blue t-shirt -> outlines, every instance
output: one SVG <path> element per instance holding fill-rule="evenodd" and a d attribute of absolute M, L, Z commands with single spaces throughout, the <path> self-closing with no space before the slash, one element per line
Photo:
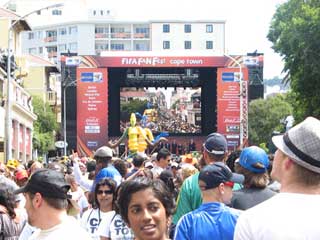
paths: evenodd
<path fill-rule="evenodd" d="M 183 216 L 178 222 L 176 227 L 174 239 L 178 240 L 185 239 L 189 240 L 198 239 L 204 239 L 227 240 L 233 240 L 234 232 L 237 220 L 241 211 L 227 207 L 225 204 L 216 202 L 214 203 L 206 203 L 202 204 L 199 208 Z"/>
<path fill-rule="evenodd" d="M 109 166 L 100 170 L 96 176 L 92 187 L 91 192 L 94 192 L 95 187 L 97 183 L 98 182 L 102 179 L 107 177 L 111 178 L 116 181 L 118 187 L 122 181 L 122 177 L 116 168 L 112 165 Z"/>

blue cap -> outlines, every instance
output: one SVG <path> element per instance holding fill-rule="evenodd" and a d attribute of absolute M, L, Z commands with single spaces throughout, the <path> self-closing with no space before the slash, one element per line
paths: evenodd
<path fill-rule="evenodd" d="M 269 159 L 266 153 L 263 149 L 256 146 L 252 146 L 244 149 L 241 153 L 238 163 L 244 168 L 254 173 L 264 173 L 268 170 L 269 166 Z M 259 163 L 261 167 L 256 165 Z"/>
<path fill-rule="evenodd" d="M 203 146 L 207 152 L 217 155 L 222 155 L 226 153 L 227 151 L 227 141 L 226 139 L 222 134 L 218 133 L 211 133 L 207 138 Z"/>

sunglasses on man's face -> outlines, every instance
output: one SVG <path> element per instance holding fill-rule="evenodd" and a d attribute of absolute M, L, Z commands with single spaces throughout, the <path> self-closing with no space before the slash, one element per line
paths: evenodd
<path fill-rule="evenodd" d="M 98 189 L 97 194 L 100 195 L 104 193 L 105 195 L 112 194 L 113 194 L 113 191 L 111 190 L 103 190 L 105 191 L 101 190 L 99 190 Z"/>
<path fill-rule="evenodd" d="M 230 187 L 233 188 L 234 186 L 234 182 L 229 181 L 224 183 L 225 185 Z"/>

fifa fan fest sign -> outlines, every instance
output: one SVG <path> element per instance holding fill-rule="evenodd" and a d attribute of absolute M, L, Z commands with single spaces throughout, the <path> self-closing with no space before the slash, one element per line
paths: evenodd
<path fill-rule="evenodd" d="M 242 84 L 243 88 L 242 92 L 247 92 L 248 72 L 246 68 L 242 68 L 242 82 L 240 83 L 240 75 L 239 68 L 218 68 L 217 79 L 217 131 L 224 134 L 228 140 L 228 144 L 230 148 L 236 148 L 240 143 L 240 108 L 247 109 L 247 97 L 243 100 L 242 107 L 240 104 L 240 84 Z"/>
<path fill-rule="evenodd" d="M 238 66 L 228 58 L 223 56 L 210 57 L 206 56 L 196 56 L 192 57 L 186 56 L 169 57 L 157 56 L 108 56 L 104 57 L 100 56 L 82 56 L 81 63 L 77 69 L 77 149 L 79 153 L 91 155 L 92 151 L 101 146 L 105 145 L 108 140 L 108 85 L 112 84 L 108 76 L 108 68 L 143 67 L 160 67 L 179 67 L 183 68 L 194 67 L 217 68 L 217 77 L 211 81 L 216 81 L 217 89 L 217 131 L 225 135 L 228 141 L 230 149 L 236 148 L 239 144 L 240 140 L 240 106 L 240 87 L 240 75 Z M 242 65 L 242 80 L 245 84 L 242 86 L 247 90 L 248 72 L 246 65 Z M 247 107 L 247 97 L 243 103 Z M 242 56 L 237 56 L 240 63 Z"/>
<path fill-rule="evenodd" d="M 77 74 L 77 139 L 78 151 L 87 155 L 91 152 L 92 149 L 96 149 L 105 144 L 108 137 L 107 127 L 108 125 L 108 80 L 107 69 L 78 69 Z"/>

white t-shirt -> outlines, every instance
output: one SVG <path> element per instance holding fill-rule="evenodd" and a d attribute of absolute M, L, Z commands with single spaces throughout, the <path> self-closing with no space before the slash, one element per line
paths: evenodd
<path fill-rule="evenodd" d="M 74 192 L 69 191 L 71 192 L 68 193 L 72 196 L 72 200 L 76 201 L 77 205 L 78 204 L 80 211 L 78 215 L 76 217 L 78 220 L 82 216 L 84 209 L 89 207 L 89 204 L 87 199 L 83 191 L 79 186 L 78 189 L 78 190 Z"/>
<path fill-rule="evenodd" d="M 33 234 L 29 239 L 30 240 L 68 240 L 72 239 L 81 240 L 91 240 L 91 238 L 89 234 L 82 228 L 81 228 L 79 223 L 75 218 L 68 216 L 66 216 L 64 220 L 59 224 L 49 229 L 45 230 L 39 230 L 41 229 L 36 230 Z"/>
<path fill-rule="evenodd" d="M 109 216 L 108 212 L 103 212 L 98 209 L 89 209 L 83 213 L 81 220 L 81 225 L 87 232 L 91 234 L 92 239 L 96 239 L 98 240 L 101 238 L 100 237 L 97 233 L 97 231 L 101 221 L 108 216 Z M 109 212 L 113 212 L 114 214 L 114 210 Z"/>
<path fill-rule="evenodd" d="M 112 240 L 132 240 L 134 239 L 134 235 L 132 231 L 125 223 L 122 219 L 120 215 L 115 213 L 114 211 L 110 212 L 107 212 L 108 216 L 102 220 L 100 224 L 97 232 L 99 236 L 107 237 L 111 239 Z"/>
<path fill-rule="evenodd" d="M 237 222 L 234 238 L 236 240 L 254 240 L 252 239 L 267 240 L 316 240 L 320 239 L 319 215 L 320 211 L 320 195 L 288 193 L 280 193 L 266 201 L 242 213 Z"/>
<path fill-rule="evenodd" d="M 34 227 L 32 227 L 27 221 L 26 223 L 21 233 L 20 232 L 19 240 L 28 240 L 31 235 L 38 229 Z"/>
<path fill-rule="evenodd" d="M 153 178 L 156 179 L 158 179 L 160 175 L 164 169 L 161 167 L 157 165 L 155 166 L 151 169 L 151 170 L 153 174 Z"/>

